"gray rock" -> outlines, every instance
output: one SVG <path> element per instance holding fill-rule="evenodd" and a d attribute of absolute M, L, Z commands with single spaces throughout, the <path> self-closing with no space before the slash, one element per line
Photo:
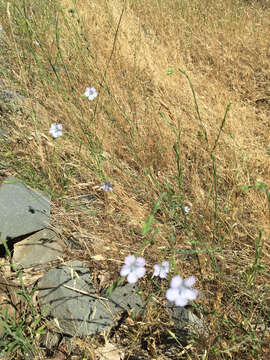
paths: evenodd
<path fill-rule="evenodd" d="M 19 108 L 23 103 L 25 98 L 21 95 L 13 91 L 11 91 L 7 89 L 0 89 L 0 109 L 2 112 L 13 111 Z"/>
<path fill-rule="evenodd" d="M 90 273 L 88 267 L 77 261 L 73 261 L 52 270 L 47 273 L 39 282 L 39 286 L 40 292 L 38 296 L 41 306 L 49 305 L 48 314 L 54 318 L 54 330 L 67 334 L 75 336 L 85 336 L 106 330 L 109 327 L 116 325 L 113 316 L 116 313 L 125 310 L 133 310 L 138 311 L 142 309 L 143 303 L 139 295 L 136 294 L 137 290 L 136 286 L 128 284 L 115 290 L 109 299 L 96 295 L 95 290 L 90 280 Z"/>
<path fill-rule="evenodd" d="M 110 297 L 109 300 L 109 305 L 112 312 L 115 313 L 125 310 L 130 311 L 140 312 L 142 309 L 144 305 L 144 303 L 139 295 L 137 294 L 138 290 L 137 286 L 133 284 L 126 284 L 126 285 L 119 287 L 117 287 Z"/>
<path fill-rule="evenodd" d="M 6 104 L 11 104 L 15 105 L 22 104 L 24 101 L 24 96 L 21 95 L 15 92 L 11 91 L 7 89 L 3 89 L 1 90 L 0 91 L 0 97 L 1 101 L 5 103 Z"/>
<path fill-rule="evenodd" d="M 207 330 L 205 328 L 203 321 L 190 311 L 188 310 L 184 307 L 179 307 L 175 306 L 168 302 L 167 306 L 169 314 L 174 322 L 175 326 L 180 330 L 185 330 L 189 333 L 193 333 L 198 335 L 201 334 L 207 334 Z"/>
<path fill-rule="evenodd" d="M 114 324 L 111 313 L 107 306 L 108 300 L 98 299 L 90 279 L 90 274 L 89 270 L 85 265 L 78 261 L 72 261 L 64 265 L 49 271 L 39 282 L 39 288 L 45 288 L 41 290 L 38 297 L 41 305 L 49 305 L 49 315 L 57 319 L 55 323 L 59 325 L 57 331 L 74 336 L 83 336 L 99 332 Z"/>
<path fill-rule="evenodd" d="M 44 264 L 56 259 L 63 254 L 63 250 L 64 244 L 57 236 L 55 232 L 49 229 L 44 229 L 19 242 L 14 245 L 13 261 L 16 267 L 21 267 L 25 268 L 33 266 L 38 265 Z"/>
<path fill-rule="evenodd" d="M 44 228 L 49 225 L 50 209 L 50 197 L 46 194 L 33 190 L 25 186 L 23 182 L 13 177 L 9 177 L 0 185 L 0 231 L 2 240 L 6 240 L 13 239 L 20 236 L 27 235 Z"/>

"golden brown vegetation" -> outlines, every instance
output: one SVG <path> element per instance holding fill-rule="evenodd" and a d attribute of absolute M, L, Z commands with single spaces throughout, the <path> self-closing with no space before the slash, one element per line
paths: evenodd
<path fill-rule="evenodd" d="M 52 222 L 64 238 L 80 233 L 83 250 L 74 253 L 68 250 L 64 258 L 80 258 L 89 262 L 97 283 L 106 275 L 106 282 L 98 286 L 108 286 L 118 279 L 120 267 L 125 256 L 138 251 L 146 258 L 150 271 L 153 264 L 165 258 L 175 260 L 177 272 L 185 276 L 196 275 L 201 295 L 197 301 L 197 312 L 206 322 L 209 336 L 197 339 L 181 350 L 176 358 L 199 359 L 266 359 L 269 354 L 269 334 L 256 330 L 256 324 L 269 322 L 269 259 L 270 241 L 269 212 L 270 200 L 267 196 L 267 187 L 270 183 L 270 67 L 269 60 L 270 6 L 268 1 L 172 0 L 92 0 L 32 2 L 11 0 L 7 6 L 2 6 L 0 20 L 8 37 L 1 56 L 6 61 L 6 71 L 2 72 L 1 79 L 5 86 L 17 90 L 22 88 L 27 100 L 27 109 L 2 118 L 2 124 L 9 129 L 11 142 L 8 148 L 1 148 L 1 157 L 9 158 L 10 174 L 21 176 L 34 186 L 50 191 L 53 196 Z M 139 353 L 144 340 L 149 359 L 167 359 L 159 352 L 158 333 L 165 330 L 163 298 L 156 304 L 150 303 L 140 323 L 129 319 L 130 323 L 120 331 L 120 341 L 126 342 L 126 355 Z M 155 203 L 163 192 L 168 192 L 156 214 L 153 228 L 158 230 L 153 243 L 141 244 L 150 238 L 141 236 L 141 230 Z M 90 216 L 69 203 L 78 195 L 95 193 L 99 200 L 92 205 Z M 186 72 L 194 86 L 202 122 L 198 118 L 190 85 L 181 71 L 167 76 L 167 70 L 179 68 Z M 48 132 L 52 122 L 63 123 L 64 136 L 53 141 Z M 92 103 L 82 96 L 87 86 L 94 86 L 100 94 Z M 104 193 L 98 188 L 104 179 L 114 182 L 114 192 Z M 151 278 L 140 283 L 145 297 L 151 293 Z M 228 104 L 232 104 L 214 151 L 211 152 L 220 131 Z M 191 261 L 184 260 L 179 255 L 192 251 L 197 255 Z M 191 207 L 186 220 L 181 210 L 185 204 Z M 93 255 L 102 255 L 103 261 L 93 260 Z M 177 152 L 180 156 L 179 171 L 177 167 Z M 267 185 L 260 190 L 256 183 Z M 55 72 L 52 65 L 60 67 Z M 170 240 L 173 233 L 174 245 Z"/>

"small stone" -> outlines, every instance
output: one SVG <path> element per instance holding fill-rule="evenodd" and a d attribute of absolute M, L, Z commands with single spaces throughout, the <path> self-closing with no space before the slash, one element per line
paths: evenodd
<path fill-rule="evenodd" d="M 174 322 L 175 326 L 176 327 L 180 330 L 186 330 L 188 333 L 203 334 L 207 335 L 207 331 L 205 328 L 203 321 L 190 311 L 188 310 L 184 307 L 175 306 L 172 304 L 168 302 L 167 306 L 169 313 L 169 314 Z"/>
<path fill-rule="evenodd" d="M 14 111 L 20 108 L 20 106 L 23 104 L 25 97 L 13 91 L 11 91 L 7 89 L 0 89 L 0 108 L 1 112 L 5 112 Z"/>
<path fill-rule="evenodd" d="M 15 266 L 25 268 L 31 267 L 37 265 L 45 264 L 53 260 L 55 260 L 62 255 L 64 245 L 62 241 L 58 238 L 55 232 L 49 229 L 44 229 L 19 242 L 14 245 L 13 261 Z"/>
<path fill-rule="evenodd" d="M 22 104 L 24 100 L 24 96 L 21 95 L 15 92 L 11 91 L 7 89 L 2 89 L 4 90 L 0 90 L 0 97 L 1 101 L 2 101 L 7 104 L 13 104 L 15 105 Z"/>

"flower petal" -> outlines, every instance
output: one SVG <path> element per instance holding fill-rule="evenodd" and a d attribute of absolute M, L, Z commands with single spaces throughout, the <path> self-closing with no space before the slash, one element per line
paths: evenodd
<path fill-rule="evenodd" d="M 190 207 L 189 206 L 185 206 L 184 209 L 185 213 L 189 213 L 190 209 Z"/>
<path fill-rule="evenodd" d="M 194 300 L 197 298 L 198 294 L 198 290 L 196 289 L 189 289 L 190 293 L 189 291 L 189 300 L 193 301 Z"/>
<path fill-rule="evenodd" d="M 138 279 L 138 278 L 135 272 L 132 272 L 128 275 L 127 280 L 129 283 L 136 283 Z"/>
<path fill-rule="evenodd" d="M 176 289 L 169 288 L 166 292 L 166 298 L 170 301 L 175 301 L 175 300 L 179 295 L 179 291 Z"/>
<path fill-rule="evenodd" d="M 159 277 L 163 279 L 164 278 L 166 278 L 168 271 L 165 270 L 167 269 L 161 268 L 159 275 Z"/>
<path fill-rule="evenodd" d="M 87 98 L 88 97 L 90 93 L 90 89 L 91 88 L 87 87 L 84 94 Z"/>
<path fill-rule="evenodd" d="M 138 278 L 140 278 L 144 276 L 146 271 L 147 270 L 143 267 L 139 267 L 137 268 L 136 268 L 135 272 Z"/>
<path fill-rule="evenodd" d="M 190 287 L 194 285 L 196 281 L 195 277 L 193 276 L 191 276 L 187 278 L 183 281 L 183 285 L 187 287 Z"/>
<path fill-rule="evenodd" d="M 168 272 L 169 272 L 169 262 L 167 261 L 163 261 L 162 264 L 161 264 L 164 269 Z"/>
<path fill-rule="evenodd" d="M 179 295 L 175 300 L 175 304 L 176 306 L 180 306 L 183 307 L 187 305 L 188 301 L 189 300 L 184 297 Z"/>
<path fill-rule="evenodd" d="M 182 285 L 183 281 L 182 277 L 178 275 L 174 277 L 173 277 L 171 281 L 170 286 L 172 288 L 177 288 Z"/>
<path fill-rule="evenodd" d="M 136 260 L 136 257 L 133 255 L 128 255 L 125 259 L 125 264 L 130 266 L 134 264 Z"/>
<path fill-rule="evenodd" d="M 126 265 L 124 265 L 121 269 L 120 274 L 121 276 L 125 276 L 129 274 L 131 271 L 130 266 Z"/>
<path fill-rule="evenodd" d="M 158 264 L 155 264 L 154 267 L 154 274 L 152 275 L 156 276 L 159 276 L 161 268 L 162 267 Z"/>
<path fill-rule="evenodd" d="M 141 257 L 138 257 L 136 260 L 136 266 L 142 267 L 145 266 L 145 259 Z"/>

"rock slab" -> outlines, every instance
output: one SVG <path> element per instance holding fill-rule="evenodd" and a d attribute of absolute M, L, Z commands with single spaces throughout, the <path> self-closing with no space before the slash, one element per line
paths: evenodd
<path fill-rule="evenodd" d="M 54 318 L 54 327 L 56 331 L 74 336 L 85 336 L 101 332 L 112 326 L 116 325 L 113 316 L 116 313 L 125 310 L 141 310 L 143 306 L 143 302 L 137 292 L 136 286 L 128 284 L 127 286 L 117 288 L 113 293 L 109 299 L 97 295 L 90 279 L 90 271 L 84 264 L 78 261 L 69 261 L 66 265 L 62 265 L 49 271 L 39 282 L 38 288 L 41 289 L 38 296 L 39 302 L 43 308 L 48 304 L 48 314 Z"/>
<path fill-rule="evenodd" d="M 58 324 L 58 331 L 71 335 L 78 336 L 83 336 L 101 331 L 108 326 L 113 325 L 113 321 L 112 316 L 106 308 L 106 301 L 97 300 L 94 288 L 90 280 L 90 271 L 85 265 L 78 261 L 71 261 L 66 264 L 51 270 L 39 281 L 39 288 L 45 288 L 40 291 L 38 298 L 42 305 L 49 305 L 49 315 L 56 319 L 55 323 Z"/>
<path fill-rule="evenodd" d="M 58 237 L 54 231 L 50 229 L 44 229 L 19 242 L 14 245 L 13 260 L 16 267 L 25 268 L 32 267 L 38 265 L 45 264 L 51 261 L 56 259 L 62 255 L 63 251 L 64 244 Z"/>
<path fill-rule="evenodd" d="M 7 240 L 5 241 L 29 234 L 47 227 L 49 223 L 50 213 L 50 197 L 46 194 L 33 190 L 26 186 L 25 186 L 23 182 L 13 177 L 9 177 L 0 185 L 0 231 L 2 240 Z"/>

